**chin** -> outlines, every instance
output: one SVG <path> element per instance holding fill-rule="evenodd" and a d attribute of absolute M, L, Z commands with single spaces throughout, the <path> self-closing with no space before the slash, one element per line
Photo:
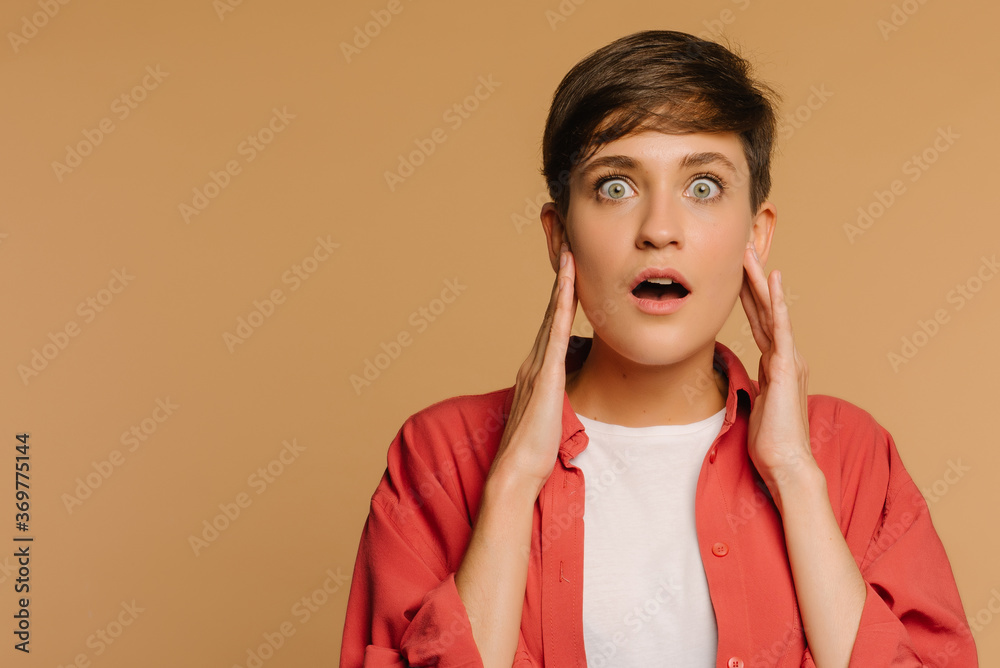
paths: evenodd
<path fill-rule="evenodd" d="M 631 326 L 620 322 L 617 326 L 607 326 L 595 329 L 595 335 L 622 357 L 636 364 L 651 366 L 663 366 L 675 364 L 687 359 L 700 350 L 709 345 L 714 347 L 715 337 L 706 332 L 679 331 L 675 328 L 637 325 Z"/>

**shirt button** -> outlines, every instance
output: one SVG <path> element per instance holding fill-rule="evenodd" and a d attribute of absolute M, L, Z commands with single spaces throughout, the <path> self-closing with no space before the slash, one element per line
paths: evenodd
<path fill-rule="evenodd" d="M 709 454 L 709 462 L 713 464 L 716 458 L 716 446 L 713 446 L 710 451 Z"/>
<path fill-rule="evenodd" d="M 739 657 L 735 657 L 735 656 L 730 658 L 727 664 L 727 668 L 744 668 L 744 663 Z"/>
<path fill-rule="evenodd" d="M 724 556 L 728 554 L 729 548 L 727 544 L 723 542 L 717 542 L 712 546 L 712 551 L 714 555 L 720 557 Z M 735 658 L 730 661 L 738 660 L 738 659 Z M 739 665 L 742 666 L 742 661 Z M 731 662 L 729 665 L 733 665 Z"/>

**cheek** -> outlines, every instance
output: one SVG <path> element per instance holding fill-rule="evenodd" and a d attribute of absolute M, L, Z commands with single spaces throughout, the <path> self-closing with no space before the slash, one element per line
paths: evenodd
<path fill-rule="evenodd" d="M 725 279 L 726 283 L 725 287 L 727 295 L 731 296 L 735 300 L 739 300 L 739 295 L 744 279 L 743 252 L 746 249 L 742 248 L 739 251 L 734 253 L 731 262 L 727 265 L 729 270 Z"/>
<path fill-rule="evenodd" d="M 725 248 L 717 248 L 715 256 L 718 260 L 712 280 L 713 284 L 713 290 L 728 301 L 730 297 L 734 299 L 738 298 L 744 275 L 743 260 L 744 246 L 736 246 L 730 241 Z"/>
<path fill-rule="evenodd" d="M 595 271 L 598 267 L 589 260 L 585 253 L 573 255 L 576 261 L 576 275 L 574 288 L 581 307 L 589 318 L 592 310 L 600 303 L 603 298 L 600 287 L 599 278 Z"/>
<path fill-rule="evenodd" d="M 618 306 L 614 301 L 614 280 L 602 272 L 602 264 L 599 257 L 589 253 L 587 249 L 579 249 L 573 254 L 576 261 L 576 271 L 575 290 L 581 308 L 592 326 L 597 330 L 601 329 L 612 315 L 618 310 Z"/>

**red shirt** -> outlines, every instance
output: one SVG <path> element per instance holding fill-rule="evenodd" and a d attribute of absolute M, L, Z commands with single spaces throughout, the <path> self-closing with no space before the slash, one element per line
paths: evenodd
<path fill-rule="evenodd" d="M 486 477 L 498 447 L 514 395 L 514 386 L 485 394 L 454 397 L 429 406 L 407 419 L 389 447 L 386 470 L 372 497 L 355 564 L 343 636 L 340 666 L 483 666 L 454 578 L 470 538 Z M 890 435 L 866 410 L 827 395 L 809 395 L 808 412 L 812 451 L 826 478 L 833 513 L 867 584 L 867 594 L 850 662 L 850 668 L 901 666 L 978 666 L 977 653 L 947 556 L 933 525 L 924 498 L 905 469 Z M 759 389 L 735 354 L 716 341 L 714 365 L 729 377 L 724 424 L 703 461 L 696 492 L 696 523 L 700 549 L 718 626 L 717 668 L 814 667 L 804 636 L 785 548 L 781 518 L 748 455 L 746 445 L 748 414 Z M 589 438 L 565 394 L 562 439 L 554 468 L 536 500 L 519 641 L 513 667 L 586 667 L 582 619 L 584 478 L 581 470 L 568 462 L 586 447 Z M 576 370 L 589 352 L 592 338 L 571 337 L 566 372 Z"/>

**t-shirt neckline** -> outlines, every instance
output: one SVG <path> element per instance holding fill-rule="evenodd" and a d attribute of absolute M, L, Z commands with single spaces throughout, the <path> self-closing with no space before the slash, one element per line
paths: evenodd
<path fill-rule="evenodd" d="M 637 436 L 660 436 L 692 434 L 712 427 L 716 429 L 720 428 L 726 413 L 726 408 L 724 407 L 716 413 L 704 419 L 692 423 L 672 425 L 656 425 L 641 427 L 633 427 L 597 421 L 576 413 L 586 432 L 636 437 Z"/>

